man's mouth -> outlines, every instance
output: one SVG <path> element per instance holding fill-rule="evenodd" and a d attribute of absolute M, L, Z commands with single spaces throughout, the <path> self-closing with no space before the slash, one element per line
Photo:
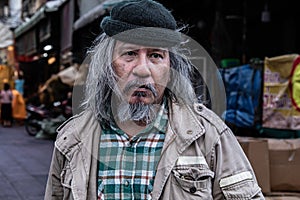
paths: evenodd
<path fill-rule="evenodd" d="M 147 97 L 147 93 L 144 91 L 134 91 L 134 94 L 133 92 L 132 96 L 141 97 Z"/>
<path fill-rule="evenodd" d="M 132 96 L 137 97 L 147 97 L 151 96 L 152 93 L 154 97 L 155 95 L 156 97 L 156 91 L 152 88 L 146 85 L 143 85 L 134 90 L 134 93 L 133 91 Z"/>
<path fill-rule="evenodd" d="M 130 101 L 135 103 L 136 102 L 143 102 L 147 99 L 155 99 L 158 95 L 158 93 L 156 89 L 154 84 L 142 82 L 138 80 L 134 80 L 127 83 L 127 84 L 123 90 L 124 94 L 125 94 L 132 99 Z"/>
<path fill-rule="evenodd" d="M 151 97 L 153 95 L 155 97 L 157 96 L 157 92 L 153 84 L 145 84 L 141 85 L 133 84 L 127 86 L 124 91 L 127 92 L 125 91 L 129 92 L 130 96 L 135 97 L 141 98 L 146 97 Z"/>

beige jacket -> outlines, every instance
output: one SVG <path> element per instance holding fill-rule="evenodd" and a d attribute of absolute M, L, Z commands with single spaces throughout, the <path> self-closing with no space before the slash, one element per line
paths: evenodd
<path fill-rule="evenodd" d="M 229 128 L 225 125 L 223 121 L 207 108 L 200 104 L 195 104 L 193 108 L 172 104 L 170 107 L 169 122 L 162 154 L 158 166 L 152 194 L 152 199 L 157 200 L 187 200 L 191 199 L 195 200 L 224 199 L 264 199 L 263 195 L 260 188 L 257 183 L 253 170 L 235 137 Z M 55 199 L 66 200 L 76 199 L 77 200 L 97 200 L 97 164 L 99 140 L 101 129 L 99 124 L 90 112 L 84 112 L 65 123 L 58 130 L 58 136 L 56 141 L 45 194 L 45 200 Z"/>

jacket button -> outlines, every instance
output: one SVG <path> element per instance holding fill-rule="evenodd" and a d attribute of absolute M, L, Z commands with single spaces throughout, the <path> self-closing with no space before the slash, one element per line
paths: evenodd
<path fill-rule="evenodd" d="M 198 106 L 197 108 L 200 113 L 203 109 L 203 107 L 202 106 Z"/>
<path fill-rule="evenodd" d="M 193 132 L 192 130 L 187 130 L 187 132 L 186 133 L 190 135 L 194 133 Z"/>
<path fill-rule="evenodd" d="M 126 187 L 129 186 L 129 181 L 125 181 L 125 185 Z"/>
<path fill-rule="evenodd" d="M 193 193 L 197 192 L 196 191 L 196 187 L 192 187 L 191 189 L 190 187 L 190 192 Z"/>

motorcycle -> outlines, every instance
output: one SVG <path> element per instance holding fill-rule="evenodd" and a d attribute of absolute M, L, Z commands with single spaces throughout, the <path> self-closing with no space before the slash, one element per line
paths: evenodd
<path fill-rule="evenodd" d="M 50 111 L 45 108 L 44 105 L 37 106 L 30 104 L 26 106 L 27 116 L 26 120 L 25 121 L 25 128 L 28 134 L 32 136 L 34 136 L 38 133 L 37 132 L 41 130 L 41 126 L 39 122 L 46 118 L 50 117 Z"/>
<path fill-rule="evenodd" d="M 54 102 L 50 108 L 47 108 L 43 105 L 38 106 L 31 104 L 27 104 L 26 108 L 28 115 L 25 121 L 25 128 L 27 133 L 31 136 L 40 137 L 44 134 L 48 134 L 51 138 L 55 137 L 56 132 L 56 128 L 61 124 L 68 118 L 72 116 L 72 109 L 66 99 L 66 101 L 60 101 Z"/>

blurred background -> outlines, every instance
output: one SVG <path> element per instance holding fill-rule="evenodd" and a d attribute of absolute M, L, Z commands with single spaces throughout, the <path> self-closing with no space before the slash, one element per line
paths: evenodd
<path fill-rule="evenodd" d="M 261 0 L 202 0 L 196 1 L 188 0 L 182 1 L 158 0 L 173 12 L 179 26 L 187 25 L 183 32 L 204 47 L 215 63 L 225 89 L 227 99 L 226 110 L 222 115 L 223 119 L 232 129 L 253 165 L 264 193 L 271 199 L 299 199 L 300 185 L 300 73 L 300 38 L 300 19 L 296 0 L 277 1 Z M 61 123 L 80 110 L 74 110 L 80 103 L 81 98 L 72 99 L 72 93 L 82 91 L 83 83 L 88 67 L 79 67 L 85 58 L 86 53 L 94 40 L 102 31 L 99 24 L 104 17 L 109 14 L 111 7 L 120 0 L 0 0 L 0 90 L 7 82 L 14 92 L 13 113 L 13 122 L 10 128 L 0 127 L 0 177 L 5 178 L 6 182 L 0 185 L 0 199 L 37 199 L 41 200 L 55 136 L 55 130 Z M 35 174 L 28 171 L 28 177 L 23 179 L 25 185 L 18 185 L 13 176 L 4 176 L 8 171 L 6 163 L 12 156 L 20 166 L 20 171 L 34 166 L 39 173 Z M 208 107 L 211 106 L 209 92 L 203 85 L 203 80 L 196 77 L 195 88 L 196 92 L 207 94 L 204 100 Z M 36 180 L 36 196 L 22 197 L 21 193 L 29 190 L 24 186 L 32 184 Z M 34 160 L 32 165 L 25 161 L 23 152 L 28 152 Z M 44 153 L 32 150 L 37 146 L 44 149 Z M 15 143 L 25 148 L 22 151 L 15 149 Z M 6 149 L 11 146 L 11 155 Z M 18 191 L 11 195 L 9 191 Z M 289 170 L 291 175 L 284 175 Z"/>

